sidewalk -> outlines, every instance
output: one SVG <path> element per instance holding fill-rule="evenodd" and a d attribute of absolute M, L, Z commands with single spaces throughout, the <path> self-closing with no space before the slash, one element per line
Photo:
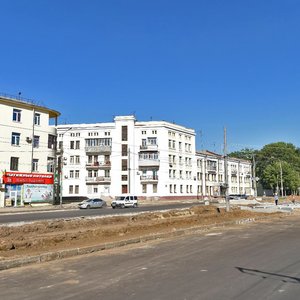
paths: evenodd
<path fill-rule="evenodd" d="M 33 212 L 38 211 L 54 211 L 63 210 L 74 209 L 78 209 L 78 204 L 81 202 L 73 202 L 69 203 L 63 203 L 62 206 L 58 205 L 46 204 L 35 204 L 23 206 L 15 207 L 8 207 L 0 208 L 0 214 L 7 213 Z M 179 203 L 204 204 L 203 203 L 203 202 L 196 199 L 194 200 L 173 200 L 175 201 L 167 200 L 159 200 L 155 201 L 151 200 L 146 201 L 148 200 L 139 201 L 139 206 L 152 205 L 161 205 Z M 107 201 L 107 207 L 110 207 L 110 201 Z"/>
<path fill-rule="evenodd" d="M 58 205 L 46 204 L 40 205 L 42 204 L 36 205 L 30 205 L 15 207 L 5 207 L 0 208 L 0 214 L 5 213 L 15 213 L 26 212 L 45 211 L 52 211 L 70 209 L 77 209 L 78 205 L 78 203 L 74 203 L 76 202 L 72 203 L 64 204 L 62 206 Z"/>

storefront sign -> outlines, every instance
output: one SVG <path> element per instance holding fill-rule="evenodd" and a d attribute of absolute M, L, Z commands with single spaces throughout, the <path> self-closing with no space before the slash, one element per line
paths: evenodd
<path fill-rule="evenodd" d="M 37 184 L 53 184 L 54 180 L 53 178 L 53 174 L 49 174 L 29 173 L 9 172 L 6 172 L 3 176 L 3 183 L 8 184 L 24 184 L 28 183 Z"/>

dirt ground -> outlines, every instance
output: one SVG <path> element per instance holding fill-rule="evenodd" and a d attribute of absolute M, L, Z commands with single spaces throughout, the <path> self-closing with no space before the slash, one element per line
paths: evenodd
<path fill-rule="evenodd" d="M 267 218 L 278 217 L 278 214 L 266 214 L 232 208 L 230 212 L 226 212 L 222 209 L 218 209 L 214 206 L 194 206 L 189 209 L 173 210 L 162 212 L 154 212 L 128 215 L 124 216 L 115 216 L 92 218 L 84 218 L 68 219 L 49 221 L 43 221 L 15 226 L 0 226 L 0 259 L 3 260 L 10 258 L 35 255 L 52 251 L 90 246 L 111 242 L 123 240 L 130 238 L 145 236 L 150 234 L 170 232 L 179 229 L 204 226 L 232 221 L 245 218 Z"/>

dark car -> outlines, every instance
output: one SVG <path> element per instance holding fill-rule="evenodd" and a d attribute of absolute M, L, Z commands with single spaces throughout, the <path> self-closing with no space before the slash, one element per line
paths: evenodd
<path fill-rule="evenodd" d="M 245 201 L 248 197 L 246 194 L 230 194 L 229 197 L 229 199 L 234 200 L 238 200 L 245 199 Z"/>
<path fill-rule="evenodd" d="M 84 209 L 97 208 L 102 208 L 107 206 L 106 202 L 103 200 L 99 198 L 93 198 L 82 201 L 78 206 L 80 209 Z"/>

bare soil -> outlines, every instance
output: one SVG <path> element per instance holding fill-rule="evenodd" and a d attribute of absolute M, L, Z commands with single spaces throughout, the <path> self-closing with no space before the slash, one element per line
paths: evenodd
<path fill-rule="evenodd" d="M 0 260 L 19 257 L 35 255 L 47 252 L 67 249 L 91 246 L 123 240 L 130 238 L 145 236 L 150 234 L 170 232 L 175 230 L 194 227 L 198 227 L 229 222 L 235 220 L 251 218 L 267 218 L 278 217 L 278 214 L 266 214 L 232 208 L 230 212 L 226 212 L 213 206 L 195 206 L 189 209 L 173 210 L 162 212 L 154 212 L 128 215 L 124 216 L 115 216 L 92 218 L 86 218 L 66 219 L 51 221 L 43 221 L 17 226 L 4 226 L 0 227 Z"/>

